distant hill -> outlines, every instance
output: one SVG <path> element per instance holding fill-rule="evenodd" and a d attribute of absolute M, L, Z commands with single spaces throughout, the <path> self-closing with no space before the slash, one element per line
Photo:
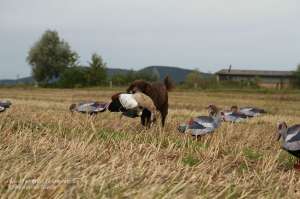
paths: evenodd
<path fill-rule="evenodd" d="M 0 85 L 9 85 L 24 84 L 33 84 L 34 82 L 34 81 L 33 77 L 29 76 L 30 77 L 26 77 L 17 79 L 6 79 L 0 80 Z"/>
<path fill-rule="evenodd" d="M 193 71 L 191 70 L 178 67 L 166 66 L 149 66 L 144 68 L 137 71 L 138 72 L 145 72 L 154 73 L 159 76 L 161 81 L 166 75 L 169 75 L 176 84 L 180 83 L 184 81 L 186 77 L 186 75 Z M 34 83 L 34 79 L 30 76 L 26 77 L 18 79 L 19 80 L 13 79 L 6 79 L 0 80 L 0 85 L 6 85 L 25 84 L 32 84 Z M 107 73 L 109 78 L 116 74 L 125 74 L 129 72 L 130 71 L 129 69 L 111 68 L 107 68 Z M 212 76 L 212 74 L 208 73 L 201 73 L 203 77 L 204 78 L 208 78 Z"/>
<path fill-rule="evenodd" d="M 160 80 L 164 80 L 162 79 L 167 75 L 169 75 L 176 84 L 183 82 L 188 74 L 192 72 L 193 70 L 170 66 L 149 66 L 147 67 L 146 67 L 137 71 L 138 72 L 146 72 L 153 73 L 159 76 Z M 109 77 L 111 77 L 116 74 L 125 74 L 129 72 L 131 70 L 126 69 L 122 69 L 108 68 L 107 71 Z M 203 78 L 207 78 L 212 77 L 212 74 L 208 73 L 201 73 Z"/>
<path fill-rule="evenodd" d="M 125 74 L 129 72 L 131 70 L 126 69 L 112 68 L 107 68 L 107 73 L 108 77 L 111 77 L 116 74 Z"/>
<path fill-rule="evenodd" d="M 181 68 L 180 67 L 164 66 L 149 66 L 145 68 L 140 70 L 141 71 L 153 72 L 154 73 L 159 74 L 160 80 L 161 80 L 167 75 L 168 75 L 172 78 L 173 82 L 174 80 L 177 84 L 183 82 L 188 74 L 192 72 L 193 70 Z M 212 74 L 206 73 L 201 73 L 202 77 L 204 78 L 208 78 L 212 76 Z"/>

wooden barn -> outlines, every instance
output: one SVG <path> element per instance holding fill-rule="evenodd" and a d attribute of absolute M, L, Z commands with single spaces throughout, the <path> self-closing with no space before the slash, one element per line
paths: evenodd
<path fill-rule="evenodd" d="M 254 70 L 239 70 L 228 68 L 230 69 L 225 69 L 221 70 L 216 73 L 218 82 L 219 81 L 255 81 L 259 80 L 258 81 L 259 86 L 269 88 L 275 88 L 279 89 L 286 88 L 290 86 L 293 78 L 293 71 L 276 71 Z"/>

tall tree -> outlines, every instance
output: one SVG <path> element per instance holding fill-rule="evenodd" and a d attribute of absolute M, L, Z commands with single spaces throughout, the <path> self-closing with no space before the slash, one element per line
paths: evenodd
<path fill-rule="evenodd" d="M 41 37 L 33 46 L 29 51 L 27 58 L 27 62 L 32 66 L 32 74 L 35 80 L 39 83 L 43 83 L 48 84 L 52 79 L 57 79 L 64 70 L 69 67 L 75 66 L 78 60 L 78 56 L 76 52 L 72 51 L 68 43 L 63 40 L 59 38 L 58 32 L 49 30 L 47 30 Z"/>
<path fill-rule="evenodd" d="M 95 53 L 94 53 L 91 58 L 91 62 L 89 62 L 89 66 L 90 66 L 87 79 L 88 79 L 88 84 L 91 86 L 97 86 L 102 84 L 106 81 L 107 77 L 106 68 L 106 63 L 104 63 L 102 57 L 99 55 Z"/>
<path fill-rule="evenodd" d="M 69 67 L 71 68 L 67 68 L 60 76 L 59 80 L 57 84 L 60 87 L 67 88 L 82 87 L 86 86 L 87 82 L 86 75 L 86 69 L 83 67 Z"/>
<path fill-rule="evenodd" d="M 199 71 L 197 70 L 195 70 L 193 71 L 186 76 L 185 83 L 187 86 L 197 88 L 201 82 L 201 75 Z"/>

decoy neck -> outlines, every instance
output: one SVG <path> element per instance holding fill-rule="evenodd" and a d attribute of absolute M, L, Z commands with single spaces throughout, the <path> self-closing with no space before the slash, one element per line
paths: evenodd
<path fill-rule="evenodd" d="M 69 108 L 69 109 L 72 113 L 75 109 L 76 107 L 76 104 L 71 104 Z"/>
<path fill-rule="evenodd" d="M 238 106 L 235 105 L 231 107 L 231 111 L 234 113 L 237 113 L 238 111 Z"/>
<path fill-rule="evenodd" d="M 287 132 L 288 128 L 286 123 L 284 122 L 280 122 L 282 123 L 279 123 L 277 128 L 278 130 L 278 135 L 277 140 L 279 141 L 281 137 L 282 137 L 284 141 L 287 136 Z"/>
<path fill-rule="evenodd" d="M 209 115 L 210 116 L 216 116 L 219 112 L 219 110 L 215 105 L 211 104 L 207 107 Z"/>
<path fill-rule="evenodd" d="M 224 118 L 222 115 L 222 114 L 219 110 L 215 105 L 212 104 L 207 107 L 208 108 L 209 116 L 213 118 L 217 124 L 218 126 L 221 123 Z"/>

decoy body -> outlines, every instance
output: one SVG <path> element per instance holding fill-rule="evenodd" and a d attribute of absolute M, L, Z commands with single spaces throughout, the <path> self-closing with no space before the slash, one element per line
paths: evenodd
<path fill-rule="evenodd" d="M 200 116 L 193 118 L 186 124 L 181 124 L 178 128 L 179 132 L 184 133 L 188 133 L 189 131 L 192 135 L 196 136 L 203 135 L 210 133 L 211 133 L 220 126 L 222 119 L 220 113 L 218 109 L 215 105 L 210 105 L 208 106 L 209 112 L 209 116 Z"/>
<path fill-rule="evenodd" d="M 239 112 L 249 117 L 255 117 L 265 113 L 267 112 L 263 109 L 255 107 L 241 107 L 238 112 Z M 239 109 L 235 106 L 231 107 L 234 108 Z"/>
<path fill-rule="evenodd" d="M 300 158 L 300 125 L 294 125 L 290 127 L 289 128 L 285 122 L 283 122 L 278 125 L 278 142 L 282 137 L 282 148 L 294 156 L 298 158 Z M 300 163 L 298 159 L 298 162 L 294 167 L 299 170 L 300 168 Z"/>
<path fill-rule="evenodd" d="M 2 100 L 1 102 L 0 100 L 0 112 L 4 112 L 6 109 L 10 107 L 12 103 L 10 101 L 6 100 Z"/>
<path fill-rule="evenodd" d="M 223 121 L 230 122 L 241 122 L 245 121 L 246 118 L 247 120 L 247 115 L 246 115 L 243 113 L 239 112 L 236 106 L 232 106 L 230 111 L 225 111 L 221 112 L 221 113 L 223 120 Z"/>
<path fill-rule="evenodd" d="M 2 112 L 6 110 L 5 108 L 0 106 L 0 112 Z"/>
<path fill-rule="evenodd" d="M 91 115 L 106 111 L 108 105 L 107 103 L 93 102 L 81 102 L 77 104 L 72 104 L 69 109 L 69 110 L 73 112 L 74 111 L 82 113 L 92 114 Z"/>
<path fill-rule="evenodd" d="M 3 100 L 1 101 L 0 102 L 0 107 L 9 108 L 10 107 L 12 103 L 8 100 Z"/>

